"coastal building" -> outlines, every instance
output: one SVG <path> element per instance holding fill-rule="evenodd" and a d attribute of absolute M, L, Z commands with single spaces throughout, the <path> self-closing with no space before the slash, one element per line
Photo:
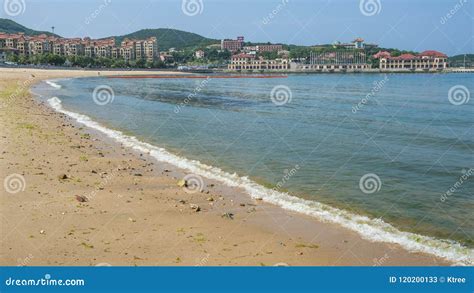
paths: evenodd
<path fill-rule="evenodd" d="M 244 41 L 244 37 L 243 36 L 239 36 L 236 40 L 233 40 L 225 39 L 221 41 L 221 50 L 227 50 L 231 52 L 235 52 L 241 50 L 243 46 Z"/>
<path fill-rule="evenodd" d="M 370 49 L 378 47 L 378 45 L 376 44 L 365 43 L 365 40 L 361 38 L 357 38 L 350 43 L 346 43 L 336 42 L 331 45 L 335 48 L 337 48 L 351 50 L 355 50 Z M 324 45 L 320 46 L 314 46 L 314 48 L 322 48 L 327 47 L 327 45 Z"/>
<path fill-rule="evenodd" d="M 173 55 L 165 53 L 161 53 L 159 57 L 161 61 L 166 63 L 167 62 L 172 62 L 174 59 Z"/>
<path fill-rule="evenodd" d="M 158 47 L 156 38 L 152 37 L 144 40 L 125 39 L 121 42 L 120 46 L 116 46 L 116 42 L 114 38 L 94 40 L 87 37 L 83 39 L 79 38 L 60 38 L 43 34 L 36 36 L 25 36 L 23 33 L 13 34 L 0 33 L 0 48 L 4 52 L 27 56 L 50 53 L 62 56 L 83 56 L 93 58 L 108 58 L 130 60 L 144 60 L 152 62 L 158 58 Z"/>
<path fill-rule="evenodd" d="M 275 70 L 273 71 L 290 70 L 290 65 L 288 59 L 282 59 L 268 60 L 261 57 L 257 58 L 255 54 L 250 54 L 240 53 L 242 54 L 233 55 L 230 63 L 228 66 L 228 70 L 234 71 L 251 70 L 258 70 L 256 71 L 265 70 Z"/>
<path fill-rule="evenodd" d="M 205 57 L 205 52 L 203 50 L 199 50 L 195 52 L 195 56 L 197 59 L 201 59 Z"/>
<path fill-rule="evenodd" d="M 259 52 L 272 52 L 279 51 L 283 49 L 283 46 L 281 45 L 266 44 L 264 45 L 257 45 L 256 47 L 256 51 Z"/>
<path fill-rule="evenodd" d="M 390 52 L 382 51 L 379 52 L 373 56 L 375 59 L 379 59 L 379 69 L 386 71 L 434 71 L 443 70 L 448 67 L 447 62 L 448 57 L 443 53 L 433 50 L 429 50 L 416 55 L 407 53 L 408 54 L 402 54 L 399 56 L 391 56 Z"/>

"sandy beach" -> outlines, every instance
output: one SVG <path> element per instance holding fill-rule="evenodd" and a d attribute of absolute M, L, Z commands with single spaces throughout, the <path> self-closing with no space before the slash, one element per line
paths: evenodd
<path fill-rule="evenodd" d="M 0 104 L 1 138 L 0 173 L 2 182 L 11 175 L 20 175 L 25 180 L 17 193 L 8 192 L 2 185 L 0 198 L 1 216 L 1 252 L 0 265 L 15 266 L 69 266 L 73 265 L 86 266 L 106 265 L 117 266 L 196 266 L 233 265 L 268 266 L 280 265 L 301 266 L 335 266 L 450 265 L 448 261 L 426 254 L 409 252 L 396 245 L 366 241 L 356 233 L 334 224 L 319 222 L 315 219 L 285 210 L 251 198 L 237 188 L 231 188 L 206 179 L 204 191 L 189 194 L 177 183 L 188 173 L 173 166 L 159 162 L 150 156 L 133 151 L 106 137 L 81 125 L 37 100 L 29 91 L 30 86 L 45 79 L 96 76 L 98 71 L 82 71 L 23 69 L 0 69 Z M 123 72 L 105 71 L 100 76 L 126 74 L 150 74 L 150 72 Z"/>

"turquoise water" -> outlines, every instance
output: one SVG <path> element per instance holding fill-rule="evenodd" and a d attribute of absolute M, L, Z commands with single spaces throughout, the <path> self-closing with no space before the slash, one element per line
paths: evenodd
<path fill-rule="evenodd" d="M 265 186 L 274 187 L 298 197 L 323 203 L 358 214 L 380 219 L 402 230 L 443 239 L 451 239 L 469 247 L 474 247 L 474 176 L 468 176 L 474 166 L 474 100 L 458 106 L 451 104 L 447 94 L 453 86 L 464 85 L 470 93 L 474 93 L 474 74 L 320 74 L 316 75 L 294 75 L 281 79 L 112 79 L 103 77 L 59 80 L 60 90 L 43 84 L 35 88 L 44 98 L 59 97 L 65 109 L 84 114 L 110 128 L 117 129 L 185 158 L 194 159 L 211 166 L 216 166 L 227 172 L 245 176 Z M 100 85 L 110 86 L 114 92 L 113 101 L 101 106 L 96 104 L 92 97 L 93 90 Z M 278 106 L 271 101 L 271 90 L 280 85 L 287 86 L 291 95 L 291 102 Z M 364 193 L 359 184 L 365 174 L 376 174 L 380 180 L 372 193 Z M 443 194 L 455 186 L 455 191 L 442 201 Z M 464 174 L 467 179 L 456 185 Z"/>

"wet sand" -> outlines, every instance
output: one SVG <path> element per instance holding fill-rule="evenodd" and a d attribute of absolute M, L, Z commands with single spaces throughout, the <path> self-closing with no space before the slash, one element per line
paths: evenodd
<path fill-rule="evenodd" d="M 40 70 L 32 69 L 0 69 L 0 116 L 1 132 L 0 177 L 3 184 L 7 177 L 20 176 L 20 188 L 7 191 L 4 186 L 0 189 L 1 233 L 1 252 L 0 265 L 14 266 L 19 265 L 36 266 L 40 265 L 81 266 L 109 265 L 116 266 L 163 266 L 180 265 L 197 266 L 220 265 L 249 265 L 253 266 L 298 265 L 338 266 L 343 265 L 369 266 L 404 265 L 449 265 L 450 263 L 430 255 L 409 252 L 396 245 L 369 242 L 353 232 L 334 224 L 322 223 L 312 218 L 295 213 L 252 199 L 237 188 L 230 188 L 205 178 L 203 192 L 187 193 L 177 182 L 188 173 L 175 167 L 157 161 L 152 157 L 131 150 L 97 132 L 85 128 L 63 114 L 58 113 L 29 94 L 29 86 L 46 79 L 87 76 L 98 76 L 97 71 Z M 151 72 L 121 72 L 105 71 L 99 75 L 147 74 Z"/>

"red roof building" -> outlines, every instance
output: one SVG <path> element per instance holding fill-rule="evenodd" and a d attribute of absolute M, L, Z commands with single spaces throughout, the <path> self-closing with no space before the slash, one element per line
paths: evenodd
<path fill-rule="evenodd" d="M 390 52 L 382 51 L 379 52 L 373 56 L 375 59 L 379 59 L 380 64 L 379 67 L 381 70 L 396 71 L 437 71 L 442 70 L 447 68 L 447 56 L 443 53 L 436 51 L 432 50 L 428 50 L 416 55 L 408 53 L 402 54 L 399 56 L 391 56 Z"/>

